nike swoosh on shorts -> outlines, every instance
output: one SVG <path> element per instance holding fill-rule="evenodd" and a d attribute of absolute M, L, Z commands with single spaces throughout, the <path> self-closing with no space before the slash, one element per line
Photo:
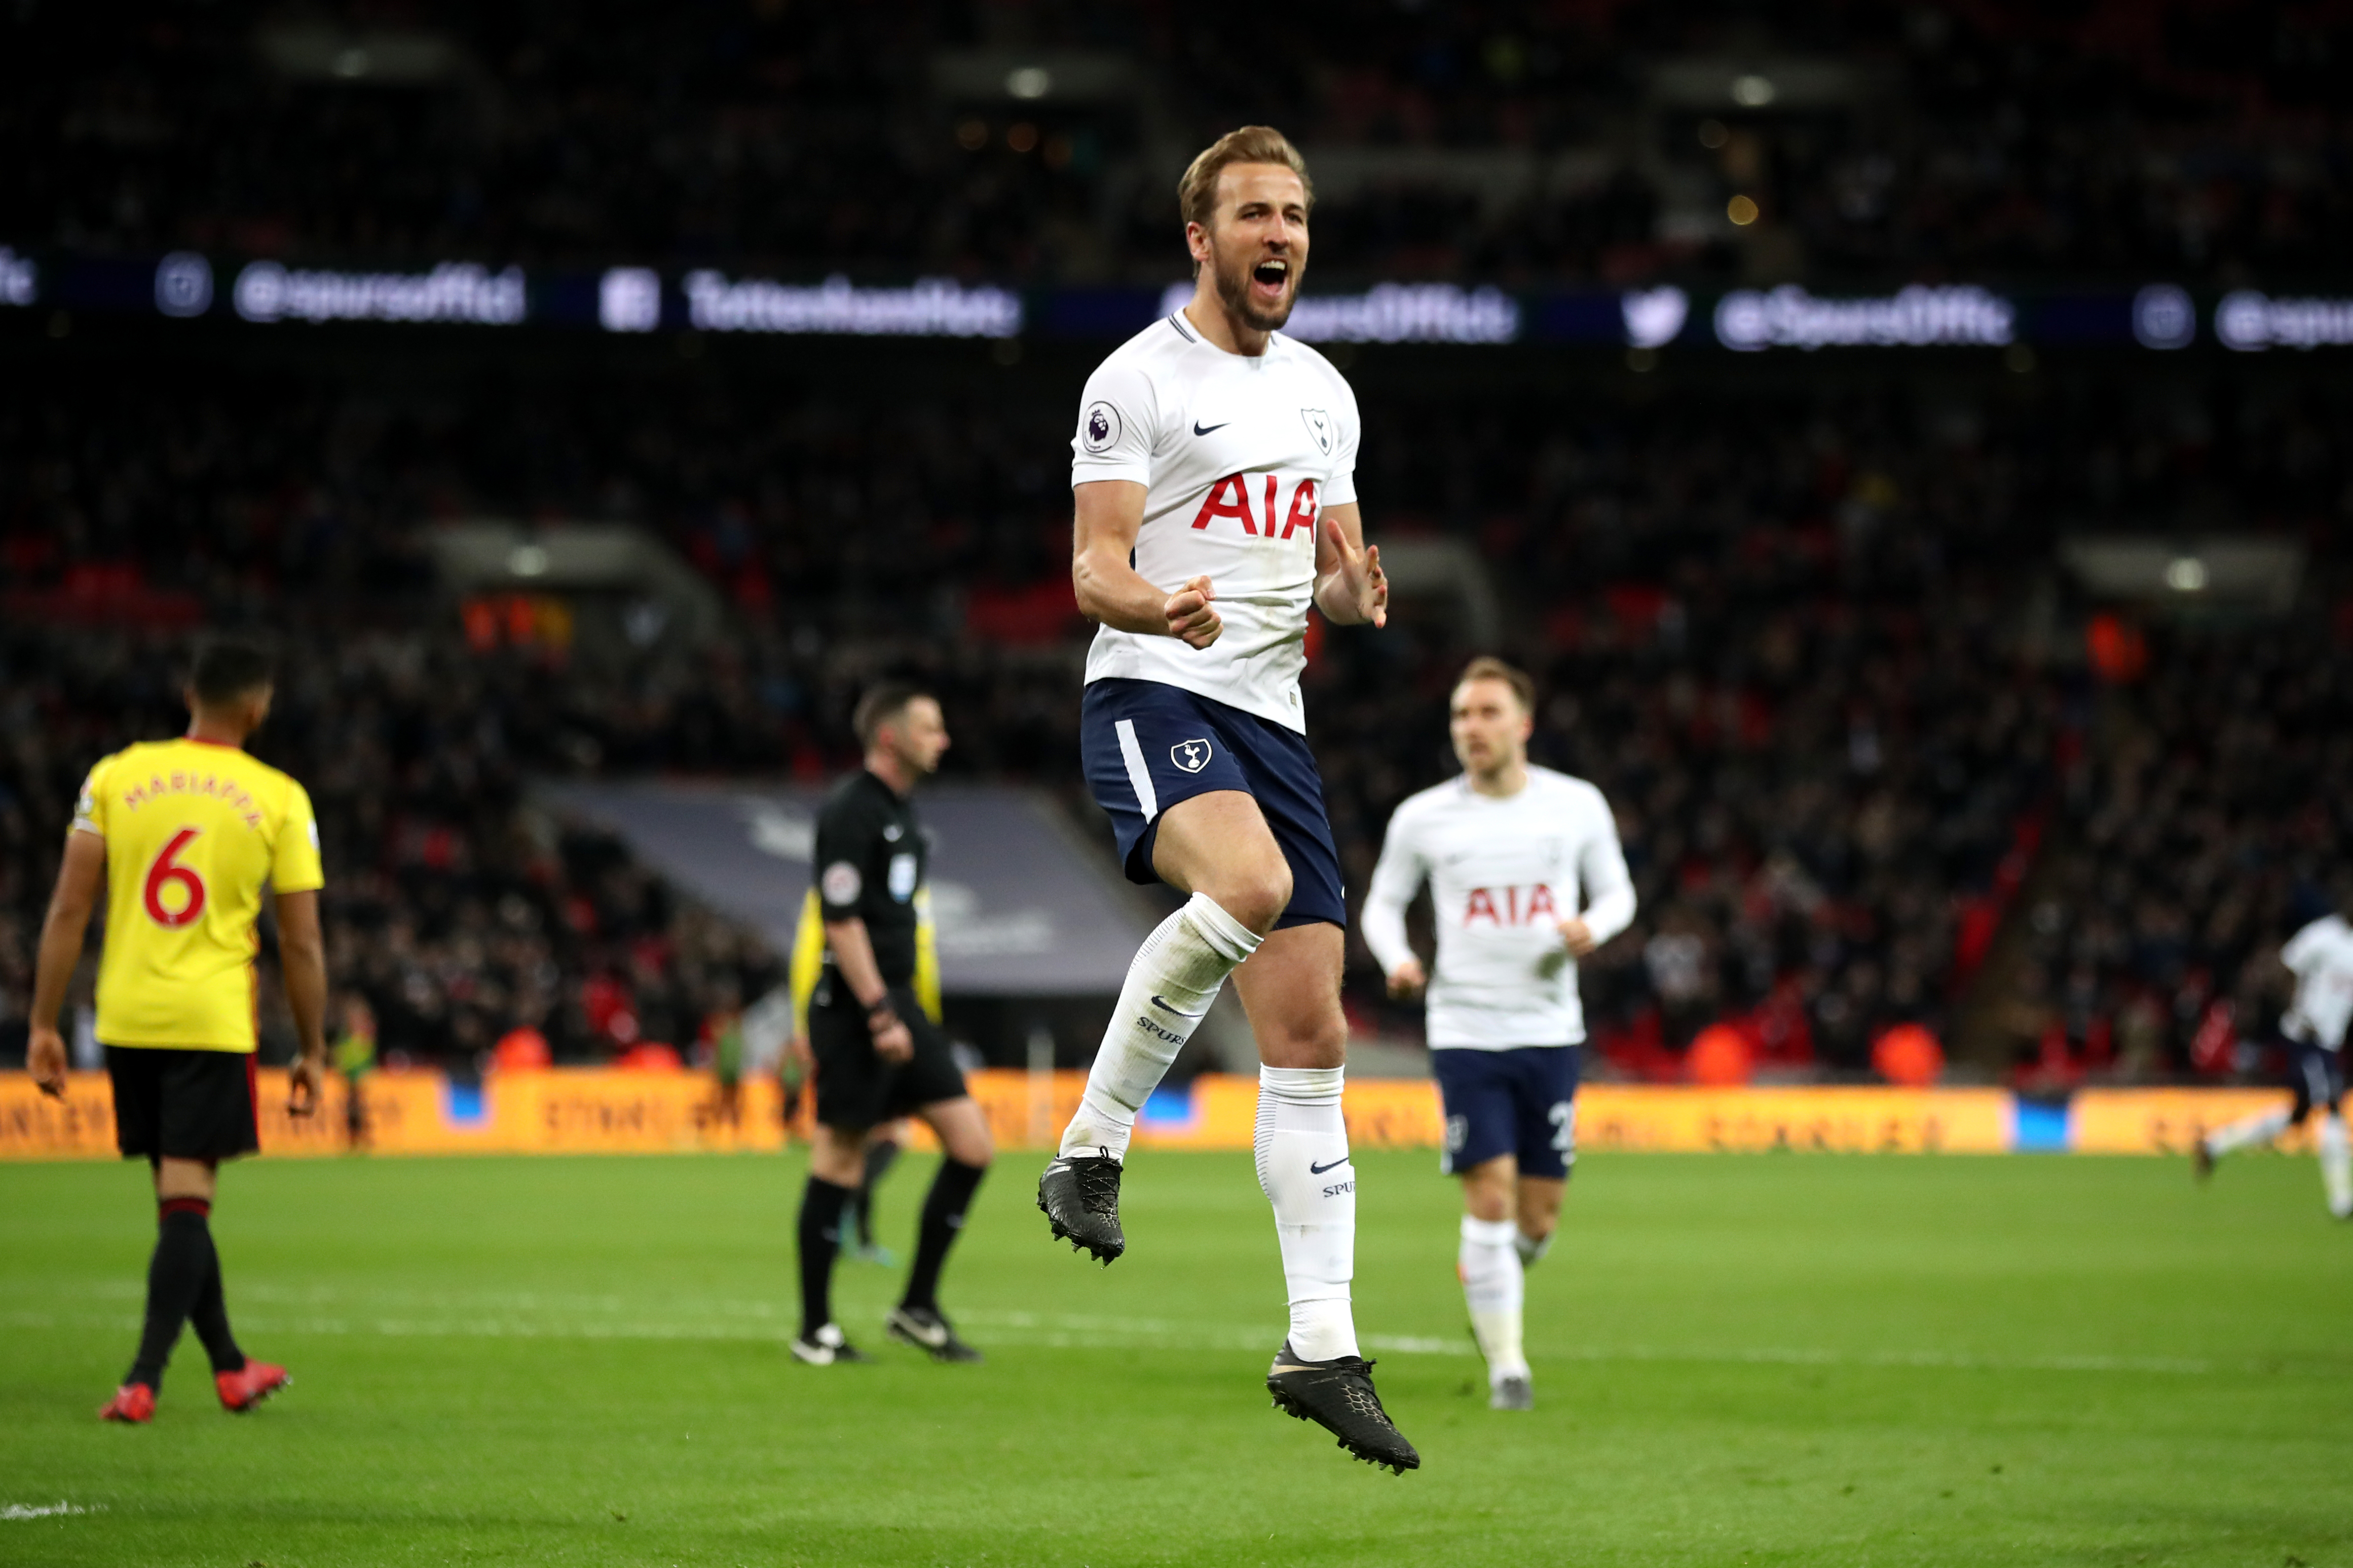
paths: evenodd
<path fill-rule="evenodd" d="M 1223 422 L 1213 426 L 1204 426 L 1196 421 L 1193 426 L 1193 433 L 1198 437 L 1202 437 L 1226 427 L 1231 421 Z"/>

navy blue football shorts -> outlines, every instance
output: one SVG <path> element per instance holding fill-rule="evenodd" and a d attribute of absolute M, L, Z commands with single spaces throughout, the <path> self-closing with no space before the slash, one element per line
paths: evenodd
<path fill-rule="evenodd" d="M 1276 923 L 1279 929 L 1321 921 L 1345 926 L 1344 887 L 1318 771 L 1304 735 L 1255 715 L 1163 682 L 1104 678 L 1085 686 L 1082 712 L 1082 761 L 1094 798 L 1113 820 L 1124 874 L 1133 883 L 1154 883 L 1153 855 L 1159 816 L 1180 801 L 1214 791 L 1237 790 L 1252 795 L 1291 868 L 1293 882 L 1292 900 Z"/>
<path fill-rule="evenodd" d="M 1429 1052 L 1441 1096 L 1445 1122 L 1441 1171 L 1460 1175 L 1503 1154 L 1515 1155 L 1519 1175 L 1566 1179 L 1575 1161 L 1575 1100 L 1579 1077 L 1579 1047 L 1561 1046 L 1491 1049 L 1437 1047 Z"/>

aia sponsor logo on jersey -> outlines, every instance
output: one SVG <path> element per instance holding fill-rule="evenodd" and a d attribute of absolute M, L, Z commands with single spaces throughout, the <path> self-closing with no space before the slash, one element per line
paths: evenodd
<path fill-rule="evenodd" d="M 1556 908 L 1552 891 L 1547 884 L 1540 883 L 1530 886 L 1508 885 L 1502 888 L 1474 888 L 1465 900 L 1462 925 L 1466 927 L 1483 921 L 1500 927 L 1535 924 L 1538 921 L 1556 925 L 1562 918 Z"/>
<path fill-rule="evenodd" d="M 1205 531 L 1219 519 L 1234 520 L 1245 535 L 1287 542 L 1303 531 L 1313 542 L 1319 508 L 1317 482 L 1312 478 L 1302 478 L 1290 485 L 1287 510 L 1277 510 L 1285 482 L 1271 471 L 1260 476 L 1236 473 L 1212 482 L 1190 527 Z M 1261 495 L 1254 509 L 1252 489 L 1261 488 Z"/>

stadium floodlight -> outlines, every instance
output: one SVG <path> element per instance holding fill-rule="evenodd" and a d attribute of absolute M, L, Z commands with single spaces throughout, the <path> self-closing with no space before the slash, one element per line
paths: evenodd
<path fill-rule="evenodd" d="M 179 251 L 165 256 L 158 264 L 154 274 L 153 297 L 157 310 L 168 317 L 185 319 L 203 315 L 211 306 L 215 288 L 212 270 L 206 258 L 194 252 Z"/>
<path fill-rule="evenodd" d="M 659 327 L 661 311 L 661 286 L 659 272 L 645 268 L 612 268 L 602 273 L 599 283 L 599 322 L 605 331 L 615 332 L 649 332 Z"/>
<path fill-rule="evenodd" d="M 1761 108 L 1771 103 L 1778 95 L 1776 85 L 1769 77 L 1751 72 L 1737 76 L 1731 85 L 1731 95 L 1735 101 L 1745 107 Z"/>
<path fill-rule="evenodd" d="M 2196 338 L 2197 318 L 2195 308 L 2187 291 L 2171 284 L 2152 284 L 2140 289 L 2133 301 L 2131 321 L 2134 337 L 2143 347 L 2166 353 L 2189 346 Z"/>
<path fill-rule="evenodd" d="M 2176 558 L 2167 565 L 2164 575 L 2167 586 L 2177 593 L 2193 594 L 2204 591 L 2210 584 L 2210 574 L 2206 564 L 2197 557 L 2185 555 Z"/>
<path fill-rule="evenodd" d="M 37 297 L 37 266 L 32 258 L 19 256 L 10 247 L 0 247 L 0 306 L 27 307 L 33 304 Z"/>
<path fill-rule="evenodd" d="M 534 543 L 516 545 L 508 557 L 508 568 L 515 575 L 521 577 L 537 577 L 548 573 L 551 562 L 550 552 L 544 546 Z"/>
<path fill-rule="evenodd" d="M 1013 68 L 1005 79 L 1005 89 L 1008 95 L 1018 100 L 1033 100 L 1048 97 L 1053 86 L 1051 73 L 1042 66 L 1030 65 Z"/>

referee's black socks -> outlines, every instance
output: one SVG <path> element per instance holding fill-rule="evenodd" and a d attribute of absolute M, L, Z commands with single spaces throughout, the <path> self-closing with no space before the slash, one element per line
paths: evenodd
<path fill-rule="evenodd" d="M 840 1228 L 844 1206 L 854 1190 L 810 1174 L 797 1223 L 803 1317 L 801 1338 L 807 1342 L 830 1321 L 829 1296 L 830 1277 L 840 1243 Z"/>
<path fill-rule="evenodd" d="M 937 1310 L 936 1293 L 939 1277 L 949 1250 L 963 1226 L 971 1200 L 987 1168 L 965 1164 L 951 1158 L 944 1158 L 923 1206 L 917 1248 L 902 1306 Z"/>
<path fill-rule="evenodd" d="M 185 1322 L 193 1321 L 216 1372 L 239 1370 L 247 1362 L 233 1338 L 226 1314 L 218 1258 L 208 1228 L 209 1201 L 198 1197 L 163 1199 L 159 1205 L 159 1233 L 150 1267 L 144 1322 L 137 1356 L 124 1382 L 159 1388 L 164 1366 Z"/>

